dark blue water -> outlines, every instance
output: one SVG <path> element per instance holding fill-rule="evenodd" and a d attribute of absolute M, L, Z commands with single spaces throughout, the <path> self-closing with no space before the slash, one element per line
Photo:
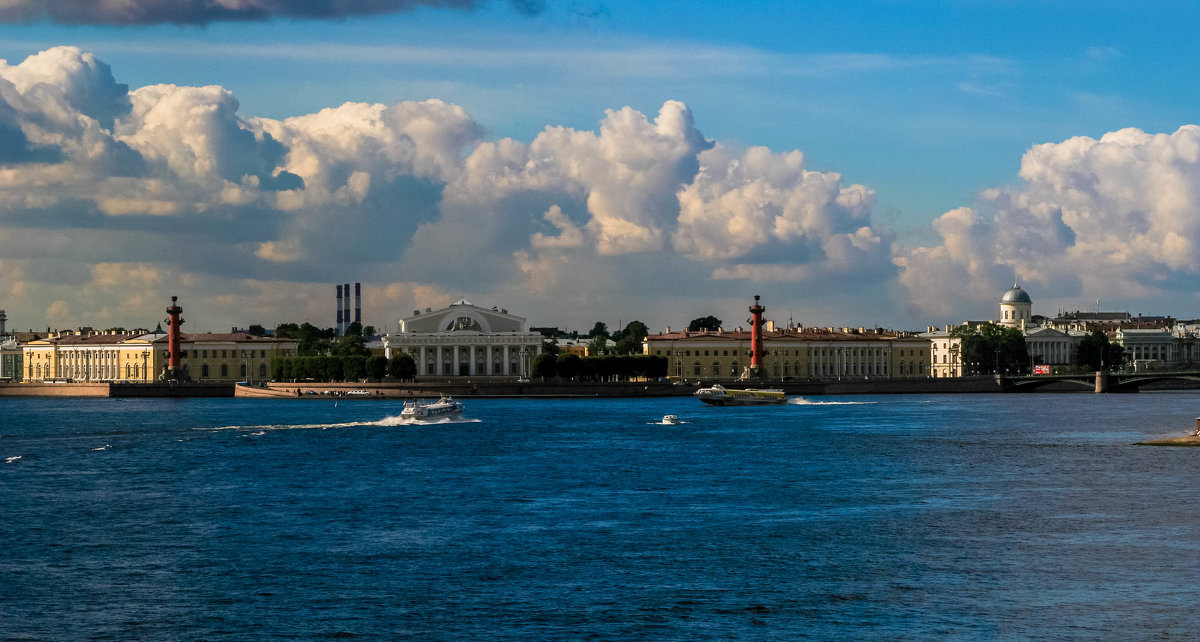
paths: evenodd
<path fill-rule="evenodd" d="M 1200 394 L 837 397 L 771 408 L 708 408 L 693 400 L 467 400 L 467 420 L 433 425 L 395 425 L 400 405 L 381 401 L 0 399 L 0 637 L 19 640 L 481 639 L 1193 639 L 1200 634 L 1200 449 L 1133 446 L 1139 439 L 1185 434 L 1200 414 Z M 666 412 L 681 415 L 681 426 L 654 425 Z"/>

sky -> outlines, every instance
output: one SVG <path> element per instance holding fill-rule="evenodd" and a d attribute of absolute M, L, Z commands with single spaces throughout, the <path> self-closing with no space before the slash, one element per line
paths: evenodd
<path fill-rule="evenodd" d="M 335 324 L 335 283 L 362 282 L 364 323 L 395 331 L 397 318 L 464 297 L 478 305 L 503 307 L 534 325 L 586 331 L 598 320 L 615 329 L 636 318 L 656 332 L 710 314 L 739 327 L 756 293 L 776 323 L 909 329 L 997 317 L 999 297 L 1016 282 L 1031 294 L 1035 315 L 1095 309 L 1200 318 L 1200 6 L 1193 1 L 1141 3 L 1063 0 L 792 2 L 553 0 L 0 0 L 0 302 L 10 330 L 155 326 L 176 294 L 191 332 L 305 321 L 328 328 Z"/>

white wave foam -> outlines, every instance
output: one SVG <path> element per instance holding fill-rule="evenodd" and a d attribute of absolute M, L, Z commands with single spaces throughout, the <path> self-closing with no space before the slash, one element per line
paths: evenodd
<path fill-rule="evenodd" d="M 813 401 L 802 397 L 798 397 L 787 400 L 789 405 L 873 405 L 879 402 L 867 401 Z"/>
<path fill-rule="evenodd" d="M 91 449 L 93 452 L 98 451 L 102 451 L 109 450 L 112 448 L 111 444 L 107 444 L 104 446 L 100 447 Z"/>
<path fill-rule="evenodd" d="M 379 420 L 371 421 L 350 422 L 315 424 L 282 424 L 260 425 L 234 425 L 199 429 L 206 430 L 223 430 L 256 431 L 252 434 L 263 434 L 267 431 L 280 430 L 295 430 L 299 429 L 320 430 L 369 426 L 377 426 L 381 427 L 413 425 L 431 425 L 461 423 L 480 423 L 480 419 L 454 418 L 442 418 L 427 420 L 412 420 L 404 419 L 397 415 L 392 415 Z"/>
<path fill-rule="evenodd" d="M 18 456 L 14 456 L 8 457 L 5 459 L 5 463 L 14 463 L 21 459 L 23 457 L 19 455 Z"/>

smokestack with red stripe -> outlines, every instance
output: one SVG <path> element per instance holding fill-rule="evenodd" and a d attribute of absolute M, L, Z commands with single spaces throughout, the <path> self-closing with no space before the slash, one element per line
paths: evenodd
<path fill-rule="evenodd" d="M 765 354 L 762 331 L 763 327 L 763 314 L 766 308 L 759 304 L 760 295 L 754 295 L 755 304 L 748 308 L 752 314 L 751 325 L 751 354 L 750 377 L 763 377 L 763 358 Z"/>

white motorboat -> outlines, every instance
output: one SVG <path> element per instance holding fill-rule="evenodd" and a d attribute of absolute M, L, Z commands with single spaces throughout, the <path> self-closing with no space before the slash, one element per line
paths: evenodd
<path fill-rule="evenodd" d="M 783 391 L 778 389 L 727 389 L 718 383 L 710 387 L 697 390 L 694 394 L 697 398 L 707 404 L 720 406 L 780 404 L 785 403 L 786 397 Z"/>
<path fill-rule="evenodd" d="M 662 424 L 673 425 L 679 424 L 680 420 L 678 416 L 671 414 L 666 414 L 662 420 Z"/>
<path fill-rule="evenodd" d="M 435 402 L 425 402 L 418 400 L 406 401 L 400 416 L 402 420 L 423 420 L 456 417 L 461 415 L 465 408 L 460 402 L 454 400 L 449 396 L 444 395 Z"/>

